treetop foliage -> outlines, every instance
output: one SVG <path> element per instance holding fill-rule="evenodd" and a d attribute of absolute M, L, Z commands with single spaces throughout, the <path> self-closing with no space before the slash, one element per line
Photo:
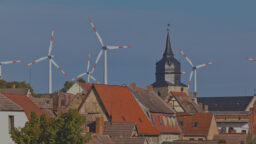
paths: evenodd
<path fill-rule="evenodd" d="M 85 117 L 81 116 L 78 112 L 79 111 L 75 110 L 70 109 L 67 113 L 63 113 L 59 118 L 47 118 L 45 114 L 41 115 L 40 119 L 33 111 L 31 114 L 31 120 L 25 124 L 25 127 L 21 128 L 14 128 L 11 133 L 11 136 L 14 142 L 18 144 L 83 144 L 88 141 L 89 141 L 90 136 L 88 133 L 85 137 L 81 135 L 82 129 L 82 125 L 83 125 L 85 121 Z"/>

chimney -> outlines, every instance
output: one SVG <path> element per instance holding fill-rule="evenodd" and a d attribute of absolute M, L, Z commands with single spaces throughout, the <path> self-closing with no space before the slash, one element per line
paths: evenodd
<path fill-rule="evenodd" d="M 16 88 L 16 85 L 14 84 L 12 84 L 12 88 Z"/>
<path fill-rule="evenodd" d="M 152 92 L 153 91 L 153 87 L 150 85 L 146 87 L 148 88 L 147 89 Z"/>
<path fill-rule="evenodd" d="M 131 83 L 130 86 L 133 90 L 134 89 L 136 88 L 136 83 Z"/>
<path fill-rule="evenodd" d="M 203 103 L 198 103 L 200 108 L 203 110 Z"/>
<path fill-rule="evenodd" d="M 196 104 L 197 102 L 197 93 L 195 92 L 193 92 L 193 100 Z"/>
<path fill-rule="evenodd" d="M 208 105 L 204 105 L 204 111 L 207 112 L 208 112 Z"/>
<path fill-rule="evenodd" d="M 103 134 L 104 128 L 104 119 L 101 115 L 101 117 L 97 117 L 96 120 L 96 134 Z"/>
<path fill-rule="evenodd" d="M 192 93 L 193 92 L 189 91 L 189 99 L 192 100 Z"/>

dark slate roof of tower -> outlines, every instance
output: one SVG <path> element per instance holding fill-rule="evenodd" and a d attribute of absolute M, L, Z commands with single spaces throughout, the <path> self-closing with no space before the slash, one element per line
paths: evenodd
<path fill-rule="evenodd" d="M 169 30 L 168 30 L 166 42 L 166 46 L 164 54 L 164 58 L 165 57 L 173 56 L 174 55 L 172 51 L 170 39 Z"/>
<path fill-rule="evenodd" d="M 208 110 L 211 111 L 245 111 L 245 110 L 253 98 L 253 96 L 237 96 L 235 97 L 198 97 L 197 100 L 200 103 L 204 103 L 202 104 L 208 105 Z"/>

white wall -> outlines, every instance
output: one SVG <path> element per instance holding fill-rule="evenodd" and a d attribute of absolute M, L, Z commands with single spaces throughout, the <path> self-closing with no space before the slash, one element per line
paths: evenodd
<path fill-rule="evenodd" d="M 226 133 L 228 133 L 228 129 L 231 127 L 233 127 L 233 128 L 237 133 L 241 133 L 243 131 L 241 130 L 246 130 L 246 133 L 248 133 L 249 128 L 249 124 L 247 123 L 233 123 L 235 122 L 231 123 L 233 122 L 228 123 L 224 123 L 218 122 L 217 125 L 218 125 L 218 129 L 221 129 L 222 127 L 226 127 Z"/>
<path fill-rule="evenodd" d="M 0 111 L 0 143 L 3 144 L 14 144 L 14 142 L 13 142 L 9 133 L 9 115 L 13 115 L 14 117 L 14 126 L 17 127 L 24 127 L 26 121 L 28 121 L 28 120 L 24 112 L 22 110 L 22 112 Z"/>
<path fill-rule="evenodd" d="M 73 86 L 66 92 L 68 93 L 76 95 L 76 94 L 84 92 L 83 91 L 83 90 L 78 83 L 77 83 L 73 84 Z"/>

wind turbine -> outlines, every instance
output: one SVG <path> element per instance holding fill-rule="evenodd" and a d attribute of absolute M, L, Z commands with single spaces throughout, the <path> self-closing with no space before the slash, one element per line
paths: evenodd
<path fill-rule="evenodd" d="M 214 61 L 199 65 L 195 65 L 197 66 L 193 65 L 193 64 L 192 62 L 183 51 L 180 47 L 179 50 L 186 60 L 190 65 L 192 67 L 192 71 L 191 71 L 188 83 L 188 92 L 189 90 L 189 89 L 193 75 L 194 73 L 194 94 L 198 93 L 197 92 L 197 76 L 196 78 L 197 69 L 204 67 L 210 64 L 213 64 L 214 62 Z"/>
<path fill-rule="evenodd" d="M 89 17 L 89 21 L 92 27 L 95 32 L 98 39 L 102 47 L 96 59 L 96 61 L 93 67 L 91 72 L 90 73 L 92 74 L 103 52 L 104 52 L 104 84 L 108 84 L 107 71 L 107 50 L 117 49 L 122 48 L 130 48 L 130 46 L 114 46 L 104 45 L 102 39 L 96 29 L 91 19 Z"/>
<path fill-rule="evenodd" d="M 25 62 L 22 60 L 16 60 L 14 61 L 1 61 L 0 64 L 0 79 L 2 79 L 2 65 L 10 64 L 15 63 Z"/>
<path fill-rule="evenodd" d="M 91 75 L 93 74 L 89 72 L 91 57 L 91 53 L 89 52 L 88 56 L 87 71 L 86 72 L 79 75 L 73 78 L 72 81 L 79 79 L 79 78 L 84 76 L 87 75 L 87 82 L 89 83 L 91 78 L 93 80 L 97 83 L 99 82 Z"/>
<path fill-rule="evenodd" d="M 27 67 L 31 65 L 39 62 L 48 59 L 49 63 L 49 92 L 51 95 L 52 91 L 52 64 L 60 71 L 64 74 L 65 77 L 67 75 L 57 64 L 53 59 L 54 57 L 55 56 L 51 54 L 52 50 L 53 39 L 54 33 L 54 27 L 52 30 L 51 36 L 49 49 L 48 54 L 47 56 L 39 58 L 40 59 L 35 60 L 32 62 L 24 66 Z"/>

